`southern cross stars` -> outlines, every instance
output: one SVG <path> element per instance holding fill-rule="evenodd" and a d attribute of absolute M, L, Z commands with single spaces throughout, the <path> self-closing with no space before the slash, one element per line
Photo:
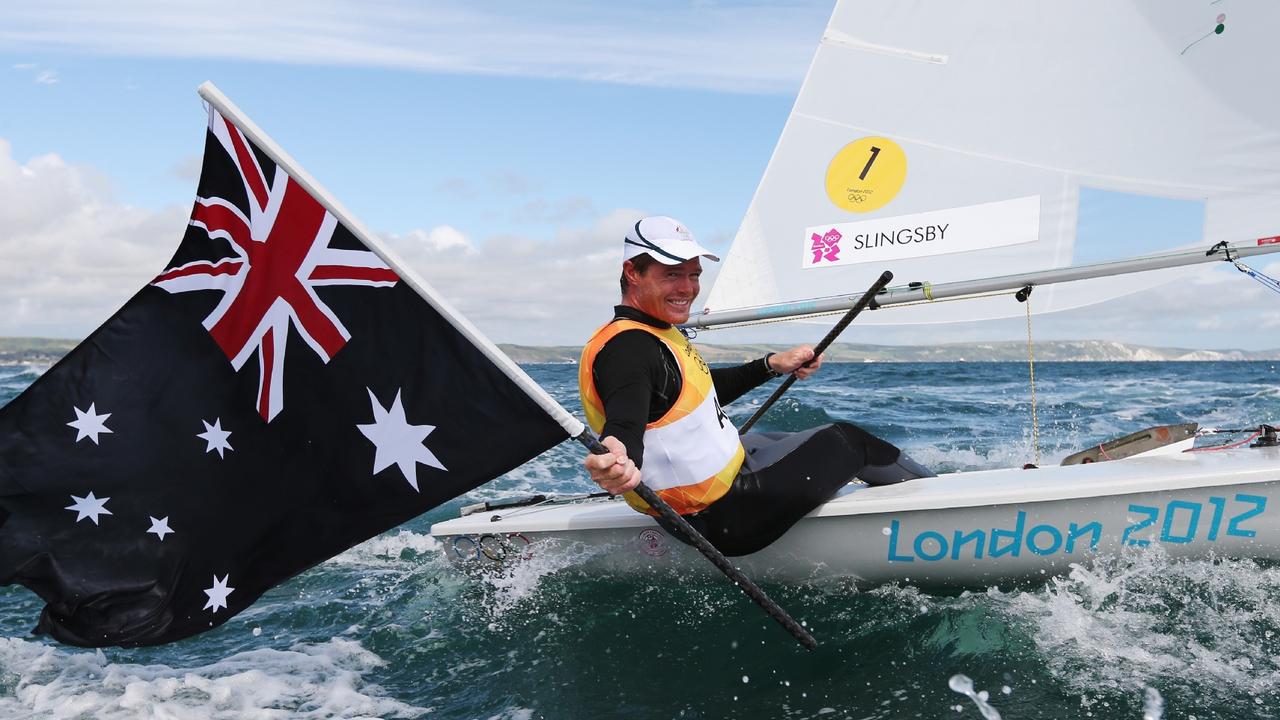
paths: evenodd
<path fill-rule="evenodd" d="M 405 479 L 415 491 L 419 491 L 416 473 L 416 464 L 420 463 L 443 470 L 447 470 L 437 458 L 423 443 L 425 439 L 436 427 L 431 425 L 411 425 L 407 422 L 399 390 L 390 408 L 383 408 L 371 389 L 369 391 L 374 419 L 374 423 L 356 426 L 376 447 L 373 471 L 375 475 L 393 464 L 397 466 Z"/>
<path fill-rule="evenodd" d="M 174 532 L 168 525 L 169 516 L 158 519 L 152 516 L 148 516 L 152 524 L 147 533 L 155 533 L 162 542 L 166 534 L 173 534 Z"/>
<path fill-rule="evenodd" d="M 87 412 L 73 406 L 77 417 L 74 421 L 68 422 L 67 425 L 77 429 L 76 443 L 88 437 L 95 444 L 99 444 L 99 434 L 113 432 L 104 425 L 106 419 L 110 417 L 111 413 L 97 414 L 95 408 L 95 404 L 92 402 Z"/>
<path fill-rule="evenodd" d="M 201 420 L 206 430 L 207 431 L 196 436 L 206 441 L 207 445 L 206 453 L 217 450 L 220 457 L 224 457 L 224 450 L 233 450 L 228 441 L 229 436 L 232 432 L 223 430 L 220 425 L 220 418 L 215 418 L 215 422 L 211 425 L 206 421 Z"/>
<path fill-rule="evenodd" d="M 228 586 L 229 574 L 225 575 L 223 579 L 219 580 L 215 574 L 213 580 L 213 587 L 203 590 L 209 598 L 203 609 L 211 609 L 215 614 L 219 608 L 228 608 L 227 601 L 228 596 L 236 589 Z"/>
<path fill-rule="evenodd" d="M 63 509 L 77 512 L 76 522 L 86 519 L 91 519 L 95 525 L 99 524 L 99 515 L 112 515 L 111 511 L 105 509 L 105 503 L 111 499 L 106 497 L 100 499 L 95 497 L 92 491 L 85 497 L 71 496 L 75 503 Z"/>

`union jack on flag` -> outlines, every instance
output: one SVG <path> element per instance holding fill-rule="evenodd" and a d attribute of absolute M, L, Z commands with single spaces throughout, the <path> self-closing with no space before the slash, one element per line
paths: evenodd
<path fill-rule="evenodd" d="M 197 197 L 190 224 L 229 244 L 232 255 L 214 260 L 195 260 L 167 268 L 152 283 L 170 292 L 217 289 L 224 293 L 221 301 L 202 323 L 238 372 L 255 353 L 259 371 L 256 407 L 263 418 L 271 422 L 282 409 L 287 340 L 290 326 L 326 364 L 352 337 L 332 309 L 317 296 L 315 288 L 322 285 L 393 286 L 400 278 L 373 251 L 330 248 L 337 220 L 303 187 L 273 162 L 270 174 L 263 168 L 267 162 L 247 143 L 241 132 L 210 106 L 209 130 L 237 169 L 245 195 L 248 214 L 226 197 Z"/>

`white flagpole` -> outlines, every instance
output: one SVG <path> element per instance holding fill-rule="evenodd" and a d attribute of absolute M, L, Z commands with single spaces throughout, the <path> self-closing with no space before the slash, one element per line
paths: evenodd
<path fill-rule="evenodd" d="M 198 94 L 261 149 L 296 182 L 305 189 L 329 212 L 395 272 L 530 397 L 572 437 L 578 437 L 585 429 L 584 424 L 566 410 L 466 318 L 459 313 L 422 278 L 370 232 L 289 155 L 255 124 L 211 82 L 205 82 L 198 89 Z"/>

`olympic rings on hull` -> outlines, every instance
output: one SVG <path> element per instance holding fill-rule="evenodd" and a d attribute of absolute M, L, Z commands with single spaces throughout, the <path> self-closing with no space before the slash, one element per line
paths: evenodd
<path fill-rule="evenodd" d="M 464 563 L 495 564 L 500 565 L 508 561 L 531 559 L 530 541 L 523 533 L 513 532 L 504 534 L 460 535 L 453 538 L 452 543 L 453 561 Z"/>

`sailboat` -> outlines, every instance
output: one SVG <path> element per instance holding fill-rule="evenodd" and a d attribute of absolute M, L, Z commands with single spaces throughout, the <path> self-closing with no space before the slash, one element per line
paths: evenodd
<path fill-rule="evenodd" d="M 1262 89 L 1277 84 L 1270 29 L 1280 24 L 1280 7 L 1265 3 L 1226 4 L 1216 0 L 1095 0 L 1074 3 L 958 2 L 907 5 L 891 0 L 843 0 L 837 4 L 784 129 L 701 315 L 691 318 L 689 330 L 844 311 L 886 269 L 899 283 L 882 291 L 858 323 L 938 323 L 991 318 L 1072 308 L 1146 290 L 1211 263 L 1228 262 L 1263 282 L 1275 282 L 1246 264 L 1248 257 L 1280 251 L 1280 96 Z M 766 550 L 734 560 L 747 573 L 787 581 L 839 576 L 870 584 L 905 580 L 921 586 L 965 587 L 1045 577 L 1100 555 L 1159 547 L 1171 557 L 1242 556 L 1280 561 L 1280 453 L 1274 428 L 1262 425 L 1251 442 L 1215 452 L 1193 452 L 1194 426 L 1146 429 L 1067 459 L 1066 465 L 959 472 L 879 488 L 852 483 Z M 451 559 L 462 565 L 497 567 L 540 554 L 580 552 L 583 566 L 617 571 L 710 570 L 697 553 L 624 504 L 607 498 L 538 498 L 485 503 L 431 529 Z"/>

